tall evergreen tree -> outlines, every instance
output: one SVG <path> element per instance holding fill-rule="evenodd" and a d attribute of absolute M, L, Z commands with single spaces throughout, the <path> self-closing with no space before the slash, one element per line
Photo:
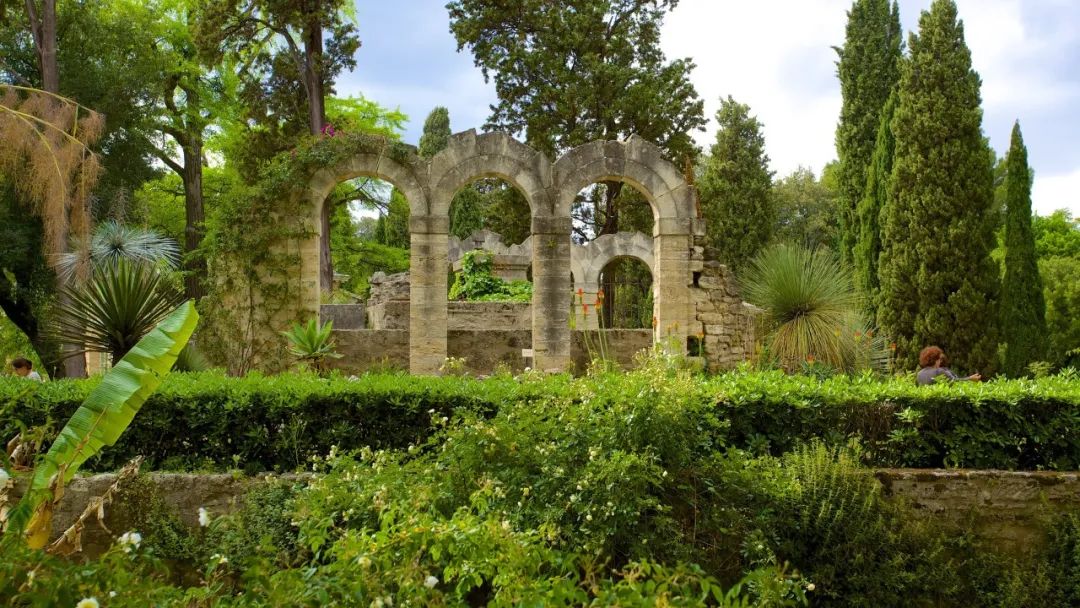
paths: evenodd
<path fill-rule="evenodd" d="M 835 49 L 839 57 L 837 68 L 843 100 L 836 135 L 836 146 L 839 160 L 841 259 L 853 263 L 853 252 L 862 230 L 857 217 L 857 207 L 864 197 L 870 167 L 881 120 L 882 109 L 899 79 L 902 50 L 902 32 L 897 4 L 884 0 L 855 0 L 849 12 L 844 47 Z"/>
<path fill-rule="evenodd" d="M 749 106 L 737 102 L 730 96 L 722 102 L 716 116 L 719 127 L 702 175 L 698 183 L 701 196 L 702 213 L 707 223 L 707 239 L 711 255 L 738 270 L 770 240 L 775 222 L 775 202 L 772 193 L 772 173 L 769 169 L 761 123 L 750 112 Z"/>
<path fill-rule="evenodd" d="M 889 196 L 889 186 L 893 163 L 895 140 L 890 125 L 896 110 L 897 96 L 895 91 L 890 96 L 882 112 L 875 146 L 863 196 L 858 205 L 855 218 L 858 234 L 853 253 L 856 287 L 863 296 L 869 317 L 873 319 L 876 315 L 879 287 L 878 265 L 881 249 L 881 215 Z"/>
<path fill-rule="evenodd" d="M 427 116 L 419 142 L 419 154 L 426 159 L 430 159 L 448 146 L 451 134 L 450 119 L 448 109 L 442 106 L 437 106 Z"/>
<path fill-rule="evenodd" d="M 919 33 L 910 37 L 911 58 L 903 63 L 896 114 L 891 125 L 896 141 L 890 196 L 884 214 L 879 272 L 881 284 L 879 322 L 895 341 L 900 365 L 914 368 L 920 348 L 932 343 L 944 348 L 958 368 L 985 373 L 993 372 L 997 343 L 998 267 L 989 255 L 994 243 L 992 158 L 981 128 L 982 117 L 979 75 L 972 69 L 971 58 L 953 0 L 934 0 L 929 11 L 921 13 Z"/>
<path fill-rule="evenodd" d="M 1027 151 L 1018 121 L 1013 128 L 1010 148 L 1007 159 L 1005 237 L 1005 269 L 1001 303 L 1002 341 L 1005 345 L 1003 371 L 1010 376 L 1020 376 L 1025 373 L 1027 365 L 1044 357 L 1046 340 L 1045 304 L 1042 285 L 1037 264 L 1031 214 L 1031 174 L 1027 162 Z"/>

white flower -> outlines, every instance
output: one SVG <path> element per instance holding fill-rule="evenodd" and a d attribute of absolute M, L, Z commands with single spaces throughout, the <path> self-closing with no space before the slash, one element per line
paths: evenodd
<path fill-rule="evenodd" d="M 200 527 L 207 527 L 211 521 L 209 513 L 207 509 L 201 506 L 198 510 L 198 519 Z"/>
<path fill-rule="evenodd" d="M 366 556 L 362 556 L 357 559 L 357 563 L 360 567 L 365 569 L 371 566 L 371 559 Z"/>
<path fill-rule="evenodd" d="M 116 597 L 116 595 L 117 595 L 115 591 L 110 591 L 109 593 L 109 597 L 112 598 Z"/>
<path fill-rule="evenodd" d="M 592 521 L 593 518 L 591 514 L 587 514 L 586 516 L 586 520 L 588 521 Z"/>
<path fill-rule="evenodd" d="M 138 532 L 130 531 L 122 535 L 117 542 L 125 553 L 129 553 L 134 549 L 136 549 L 140 546 L 142 538 Z"/>
<path fill-rule="evenodd" d="M 436 576 L 430 575 L 425 578 L 424 582 L 424 586 L 430 589 L 435 587 L 439 581 Z"/>
<path fill-rule="evenodd" d="M 97 599 L 93 597 L 83 599 L 76 604 L 76 608 L 100 608 L 100 605 Z"/>
<path fill-rule="evenodd" d="M 228 563 L 228 558 L 218 553 L 214 553 L 210 558 L 213 563 L 212 566 L 215 566 Z"/>
<path fill-rule="evenodd" d="M 811 583 L 810 583 L 806 586 L 806 590 L 811 592 L 815 590 L 816 588 L 815 584 Z"/>
<path fill-rule="evenodd" d="M 9 474 L 2 468 L 0 468 L 0 486 L 5 486 L 9 478 Z"/>

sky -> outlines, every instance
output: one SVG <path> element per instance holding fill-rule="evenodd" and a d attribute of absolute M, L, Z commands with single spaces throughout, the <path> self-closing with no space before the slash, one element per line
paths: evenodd
<path fill-rule="evenodd" d="M 832 46 L 842 44 L 849 0 L 682 0 L 664 23 L 662 46 L 669 59 L 689 57 L 698 65 L 691 77 L 711 119 L 706 132 L 697 135 L 697 142 L 706 148 L 714 138 L 719 99 L 728 95 L 749 106 L 763 124 L 771 169 L 781 178 L 803 165 L 817 172 L 835 157 L 834 134 L 841 101 Z M 1080 216 L 1080 70 L 1080 0 L 956 0 L 975 68 L 983 79 L 984 128 L 992 146 L 1001 156 L 1007 151 L 1013 122 L 1019 119 L 1034 171 L 1033 208 L 1042 215 L 1063 207 Z M 468 51 L 457 52 L 444 0 L 399 0 L 395 2 L 356 0 L 362 46 L 357 55 L 357 69 L 339 78 L 338 95 L 362 95 L 390 108 L 400 108 L 410 119 L 403 139 L 417 144 L 426 114 L 437 104 L 448 107 L 453 131 L 480 130 L 495 99 L 494 86 L 485 82 Z M 920 12 L 928 8 L 932 0 L 899 0 L 904 32 L 916 31 Z"/>

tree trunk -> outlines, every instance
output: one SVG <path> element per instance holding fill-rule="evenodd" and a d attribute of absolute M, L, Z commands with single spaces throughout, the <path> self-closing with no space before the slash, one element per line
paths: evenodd
<path fill-rule="evenodd" d="M 43 0 L 41 17 L 42 43 L 39 50 L 42 75 L 43 90 L 59 95 L 60 89 L 57 56 L 57 23 L 56 0 Z"/>
<path fill-rule="evenodd" d="M 304 32 L 304 77 L 308 94 L 309 120 L 309 127 L 312 135 L 319 135 L 326 126 L 324 89 L 322 69 L 323 51 L 323 33 L 322 24 L 314 17 Z M 322 292 L 329 293 L 333 288 L 333 265 L 330 246 L 330 228 L 331 206 L 324 201 L 321 209 L 320 226 L 320 287 Z"/>
<path fill-rule="evenodd" d="M 615 181 L 604 182 L 605 188 L 604 202 L 605 218 L 604 223 L 596 237 L 606 234 L 616 234 L 619 230 L 619 214 L 616 199 L 622 191 L 623 183 Z M 615 291 L 616 287 L 615 278 L 611 272 L 602 272 L 602 279 L 600 287 L 605 295 L 605 300 L 600 311 L 600 320 L 602 328 L 612 328 L 614 323 Z"/>
<path fill-rule="evenodd" d="M 185 279 L 185 297 L 192 299 L 198 299 L 205 295 L 204 282 L 207 271 L 205 258 L 193 254 L 201 244 L 204 234 L 204 200 L 203 185 L 202 140 L 201 133 L 190 134 L 187 145 L 183 146 L 184 165 L 182 175 L 185 197 L 185 240 L 184 247 L 185 257 L 184 268 L 186 272 Z"/>
<path fill-rule="evenodd" d="M 39 13 L 35 0 L 26 0 L 26 6 L 41 72 L 43 90 L 55 94 L 60 94 L 59 72 L 57 56 L 57 23 L 56 0 L 42 0 Z M 86 377 L 86 365 L 85 358 L 81 356 L 66 356 L 63 360 L 63 370 L 55 369 L 55 375 L 73 378 Z M 60 349 L 65 355 L 79 349 L 74 346 L 65 344 Z M 68 306 L 69 302 L 67 298 L 60 295 L 60 307 Z M 57 276 L 56 287 L 58 292 L 64 287 L 62 280 Z"/>

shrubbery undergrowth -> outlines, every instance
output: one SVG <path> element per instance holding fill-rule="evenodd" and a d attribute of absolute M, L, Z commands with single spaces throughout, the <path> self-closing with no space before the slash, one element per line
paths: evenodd
<path fill-rule="evenodd" d="M 106 605 L 248 606 L 317 605 L 578 606 L 812 605 L 817 606 L 1068 606 L 1077 599 L 1080 531 L 1073 516 L 1056 527 L 1051 552 L 1021 562 L 991 555 L 963 536 L 948 535 L 882 496 L 879 484 L 859 464 L 861 446 L 830 447 L 819 441 L 796 447 L 779 457 L 731 448 L 731 410 L 730 391 L 766 381 L 793 394 L 804 386 L 767 375 L 702 380 L 655 364 L 637 372 L 584 379 L 499 379 L 486 382 L 375 378 L 352 384 L 342 379 L 324 384 L 349 395 L 350 385 L 369 394 L 378 383 L 438 395 L 461 408 L 418 410 L 429 435 L 393 449 L 362 448 L 354 454 L 337 455 L 338 448 L 312 462 L 320 473 L 306 486 L 269 486 L 250 496 L 242 510 L 194 533 L 198 542 L 177 542 L 172 526 L 148 526 L 140 549 L 118 546 L 101 559 L 82 566 L 47 558 L 6 541 L 0 565 L 0 600 L 31 605 L 73 604 L 82 597 L 110 598 Z M 1036 395 L 1048 401 L 1066 388 L 1046 384 L 988 385 L 988 395 Z M 182 584 L 163 567 L 164 560 L 185 559 L 199 574 L 195 583 Z M 849 395 L 870 388 L 826 383 L 815 395 Z M 302 397 L 314 381 L 296 377 L 278 379 Z M 490 409 L 481 397 L 494 395 L 497 386 L 503 399 Z M 920 397 L 947 400 L 944 392 L 930 390 Z M 957 392 L 978 405 L 976 393 Z"/>

